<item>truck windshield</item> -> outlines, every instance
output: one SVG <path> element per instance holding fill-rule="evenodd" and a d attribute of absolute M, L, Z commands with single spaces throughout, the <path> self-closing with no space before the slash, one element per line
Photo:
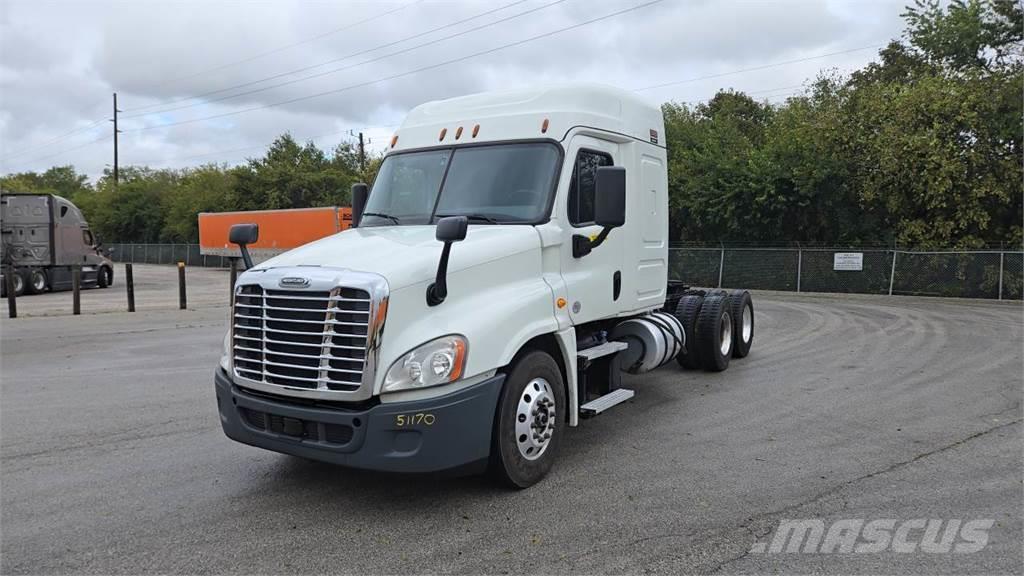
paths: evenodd
<path fill-rule="evenodd" d="M 549 206 L 560 155 L 557 146 L 551 143 L 522 143 L 438 149 L 390 155 L 384 160 L 368 199 L 361 225 L 373 226 L 429 224 L 444 216 L 467 215 L 472 223 L 535 223 L 543 219 Z"/>

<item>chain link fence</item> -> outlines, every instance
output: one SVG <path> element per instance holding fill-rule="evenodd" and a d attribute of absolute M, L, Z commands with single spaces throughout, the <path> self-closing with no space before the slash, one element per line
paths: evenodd
<path fill-rule="evenodd" d="M 1024 297 L 1024 251 L 910 251 L 886 249 L 832 248 L 777 248 L 672 246 L 669 251 L 670 278 L 696 286 L 758 289 L 803 292 L 887 294 L 1020 300 Z"/>
<path fill-rule="evenodd" d="M 715 287 L 736 287 L 781 291 L 915 295 L 1020 300 L 1024 297 L 1024 251 L 946 251 L 928 252 L 870 248 L 781 248 L 672 246 L 669 251 L 670 278 L 696 286 Z M 182 261 L 188 266 L 229 267 L 228 257 L 201 255 L 198 244 L 111 244 L 111 258 L 117 262 L 172 264 Z"/>
<path fill-rule="evenodd" d="M 142 244 L 123 243 L 119 244 L 109 244 L 105 246 L 111 250 L 110 258 L 116 262 L 150 264 L 175 264 L 179 262 L 185 262 L 186 266 L 217 267 L 225 268 L 229 267 L 229 258 L 225 257 L 201 254 L 199 244 Z"/>

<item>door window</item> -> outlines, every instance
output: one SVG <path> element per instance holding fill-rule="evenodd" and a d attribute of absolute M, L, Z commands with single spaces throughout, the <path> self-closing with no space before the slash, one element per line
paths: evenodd
<path fill-rule="evenodd" d="M 93 236 L 89 230 L 83 230 L 83 241 L 85 245 L 90 247 L 93 246 Z"/>
<path fill-rule="evenodd" d="M 590 225 L 594 223 L 594 213 L 596 189 L 596 172 L 598 167 L 613 165 L 612 157 L 607 153 L 581 149 L 578 153 L 574 167 L 574 171 L 570 182 L 568 198 L 568 210 L 569 222 L 575 227 Z"/>

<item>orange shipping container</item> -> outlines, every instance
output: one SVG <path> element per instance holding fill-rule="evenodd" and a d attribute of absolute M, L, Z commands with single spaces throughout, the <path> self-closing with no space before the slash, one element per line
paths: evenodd
<path fill-rule="evenodd" d="M 315 208 L 209 213 L 198 214 L 200 248 L 203 255 L 241 257 L 237 246 L 229 243 L 229 231 L 232 225 L 242 223 L 255 223 L 259 225 L 259 240 L 248 248 L 254 259 L 260 261 L 313 241 L 349 228 L 351 224 L 351 207 L 320 207 Z"/>

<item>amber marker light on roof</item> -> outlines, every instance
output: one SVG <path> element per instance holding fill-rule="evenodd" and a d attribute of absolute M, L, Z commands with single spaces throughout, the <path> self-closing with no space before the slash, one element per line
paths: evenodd
<path fill-rule="evenodd" d="M 447 132 L 447 128 L 442 128 L 439 135 L 439 141 L 443 141 L 445 137 Z"/>
<path fill-rule="evenodd" d="M 463 127 L 459 126 L 456 131 L 455 138 L 457 140 L 460 138 L 463 131 Z"/>
<path fill-rule="evenodd" d="M 473 129 L 472 132 L 472 136 L 474 139 L 477 135 L 479 131 L 480 125 L 478 124 L 476 124 Z"/>
<path fill-rule="evenodd" d="M 394 134 L 391 139 L 390 146 L 392 148 L 394 148 L 396 144 L 398 139 L 398 135 Z"/>
<path fill-rule="evenodd" d="M 549 123 L 549 119 L 545 118 L 542 123 L 541 130 L 542 133 L 546 133 L 548 129 Z"/>

